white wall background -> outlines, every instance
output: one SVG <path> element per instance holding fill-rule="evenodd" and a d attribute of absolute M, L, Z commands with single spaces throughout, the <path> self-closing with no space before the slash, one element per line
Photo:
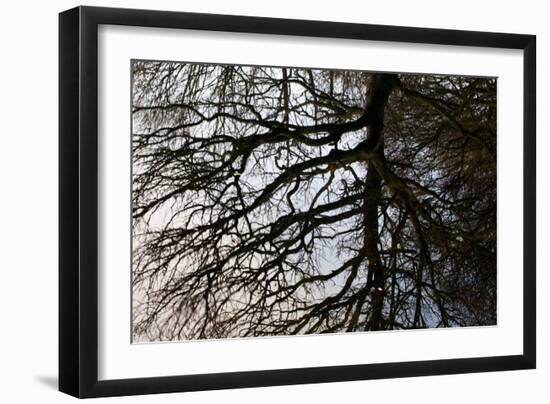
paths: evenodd
<path fill-rule="evenodd" d="M 57 377 L 57 31 L 57 13 L 79 3 L 62 0 L 54 4 L 36 1 L 6 2 L 2 8 L 0 80 L 0 132 L 2 139 L 0 150 L 0 272 L 0 401 L 8 403 L 64 403 L 73 399 L 56 391 Z M 335 2 L 280 0 L 269 2 L 254 0 L 204 0 L 193 2 L 158 0 L 154 2 L 113 0 L 109 1 L 90 1 L 87 5 L 142 8 L 311 19 L 442 28 L 528 33 L 537 34 L 538 70 L 538 181 L 538 370 L 324 384 L 119 398 L 107 400 L 119 403 L 175 403 L 184 400 L 188 403 L 255 403 L 302 402 L 321 403 L 353 401 L 397 402 L 405 399 L 408 403 L 521 402 L 546 403 L 550 394 L 546 386 L 550 378 L 550 327 L 548 320 L 550 301 L 550 275 L 543 269 L 550 264 L 550 216 L 546 207 L 550 202 L 550 162 L 545 152 L 550 146 L 550 141 L 544 134 L 550 132 L 550 120 L 544 112 L 550 110 L 550 27 L 545 2 L 528 0 L 517 2 L 466 0 L 449 3 L 428 0 L 375 2 L 343 0 Z"/>

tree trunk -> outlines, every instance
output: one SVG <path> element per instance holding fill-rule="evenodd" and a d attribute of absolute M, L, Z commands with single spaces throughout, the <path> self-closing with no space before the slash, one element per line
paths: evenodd
<path fill-rule="evenodd" d="M 364 212 L 364 242 L 368 264 L 368 275 L 367 286 L 371 291 L 371 314 L 366 324 L 366 330 L 379 330 L 384 328 L 383 313 L 385 282 L 385 273 L 378 246 L 379 234 L 378 212 L 382 194 L 382 178 L 376 168 L 376 164 L 373 160 L 384 161 L 383 137 L 382 133 L 384 117 L 384 112 L 388 98 L 395 85 L 397 79 L 395 75 L 382 74 L 374 76 L 370 90 L 367 108 L 369 118 L 367 126 L 367 143 L 377 145 L 373 158 L 369 161 L 367 175 L 365 183 Z"/>

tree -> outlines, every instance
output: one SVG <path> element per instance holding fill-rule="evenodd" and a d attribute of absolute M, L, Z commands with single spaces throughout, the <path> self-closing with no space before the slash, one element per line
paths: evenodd
<path fill-rule="evenodd" d="M 353 71 L 135 61 L 132 66 L 133 236 L 133 331 L 135 339 L 144 341 L 362 331 L 373 330 L 484 325 L 496 324 L 496 79 L 437 75 L 388 74 Z"/>

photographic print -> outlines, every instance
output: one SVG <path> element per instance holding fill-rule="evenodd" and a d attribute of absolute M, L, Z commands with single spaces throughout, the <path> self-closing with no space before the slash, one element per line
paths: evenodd
<path fill-rule="evenodd" d="M 133 60 L 131 64 L 132 226 L 132 337 L 133 343 L 435 328 L 486 326 L 497 324 L 497 237 L 496 150 L 497 79 L 493 77 L 398 73 L 288 67 L 229 65 L 162 61 Z"/>

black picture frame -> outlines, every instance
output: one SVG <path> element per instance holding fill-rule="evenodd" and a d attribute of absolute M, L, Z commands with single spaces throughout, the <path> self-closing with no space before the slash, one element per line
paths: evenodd
<path fill-rule="evenodd" d="M 78 7 L 59 14 L 59 294 L 59 390 L 80 398 L 283 385 L 494 371 L 535 368 L 536 364 L 536 200 L 535 124 L 536 113 L 536 36 L 526 35 L 313 21 L 158 11 L 85 7 Z M 98 28 L 100 24 L 317 37 L 425 44 L 454 45 L 522 50 L 524 63 L 523 118 L 523 200 L 524 204 L 523 255 L 523 355 L 421 361 L 209 374 L 191 374 L 176 376 L 98 381 L 98 138 Z"/>

